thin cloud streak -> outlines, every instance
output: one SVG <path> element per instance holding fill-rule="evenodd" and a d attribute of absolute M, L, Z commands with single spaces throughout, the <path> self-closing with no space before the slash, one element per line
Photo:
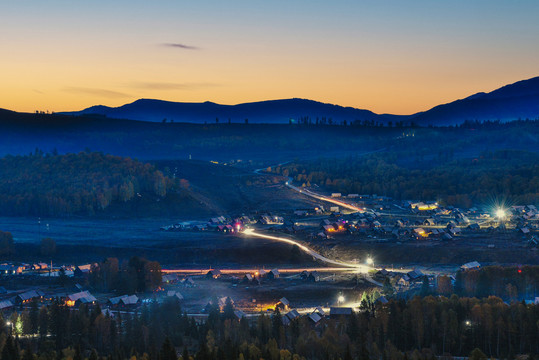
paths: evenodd
<path fill-rule="evenodd" d="M 76 87 L 67 87 L 61 90 L 65 91 L 64 92 L 96 96 L 110 98 L 120 98 L 131 97 L 131 95 L 124 93 L 111 90 L 103 89 L 92 88 Z"/>
<path fill-rule="evenodd" d="M 126 87 L 138 89 L 162 91 L 173 90 L 182 90 L 189 91 L 204 88 L 215 87 L 220 85 L 212 83 L 173 83 L 151 82 L 136 82 L 128 85 Z"/>
<path fill-rule="evenodd" d="M 200 50 L 200 48 L 195 46 L 188 45 L 180 43 L 164 43 L 163 46 L 169 47 L 182 49 L 187 50 Z"/>

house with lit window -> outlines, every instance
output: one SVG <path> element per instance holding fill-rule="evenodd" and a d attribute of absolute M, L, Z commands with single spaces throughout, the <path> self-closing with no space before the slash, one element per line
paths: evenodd
<path fill-rule="evenodd" d="M 206 273 L 206 278 L 209 279 L 216 279 L 220 277 L 221 275 L 221 271 L 217 269 L 212 269 Z"/>
<path fill-rule="evenodd" d="M 19 294 L 15 297 L 14 301 L 17 305 L 21 304 L 25 304 L 34 301 L 32 300 L 41 301 L 43 298 L 44 293 L 38 290 L 31 290 Z"/>
<path fill-rule="evenodd" d="M 80 291 L 82 292 L 75 293 L 68 295 L 65 301 L 65 304 L 70 307 L 77 307 L 81 304 L 94 305 L 97 301 L 97 300 L 90 292 L 86 291 Z"/>
<path fill-rule="evenodd" d="M 0 267 L 0 275 L 15 275 L 20 274 L 23 272 L 24 268 L 23 266 L 8 264 L 1 264 Z"/>

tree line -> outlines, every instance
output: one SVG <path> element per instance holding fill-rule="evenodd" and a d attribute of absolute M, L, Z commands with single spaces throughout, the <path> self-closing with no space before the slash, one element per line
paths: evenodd
<path fill-rule="evenodd" d="M 150 261 L 146 259 L 135 256 L 128 260 L 121 263 L 117 258 L 108 258 L 96 264 L 92 267 L 88 281 L 91 287 L 101 292 L 105 292 L 116 291 L 120 293 L 129 293 L 154 291 L 160 285 L 162 280 L 161 267 L 157 261 Z"/>
<path fill-rule="evenodd" d="M 429 201 L 436 200 L 446 205 L 469 207 L 475 204 L 488 202 L 495 198 L 505 198 L 519 204 L 531 204 L 539 200 L 539 159 L 535 153 L 505 150 L 485 153 L 471 159 L 454 160 L 431 168 L 415 168 L 399 165 L 399 158 L 392 154 L 378 154 L 365 157 L 356 156 L 341 158 L 323 158 L 307 162 L 295 162 L 278 167 L 271 168 L 272 172 L 292 177 L 295 183 L 301 186 L 319 185 L 330 191 L 345 193 L 374 194 L 388 196 L 398 200 L 420 200 Z"/>
<path fill-rule="evenodd" d="M 325 319 L 315 325 L 306 317 L 299 317 L 284 327 L 279 311 L 271 315 L 263 314 L 251 320 L 236 318 L 232 303 L 229 299 L 222 310 L 216 305 L 209 305 L 206 321 L 198 322 L 186 315 L 178 301 L 153 302 L 135 313 L 105 313 L 97 306 L 91 308 L 82 304 L 77 311 L 72 311 L 57 301 L 40 308 L 36 302 L 19 313 L 15 312 L 9 319 L 13 325 L 13 334 L 19 338 L 10 337 L 5 319 L 0 319 L 2 359 L 46 360 L 66 359 L 73 360 L 92 359 L 142 359 L 177 360 L 180 353 L 182 359 L 291 359 L 431 360 L 438 356 L 470 356 L 474 359 L 486 359 L 486 356 L 513 360 L 520 354 L 529 354 L 532 359 L 539 351 L 539 306 L 515 302 L 507 304 L 497 297 L 478 298 L 460 298 L 453 294 L 451 297 L 417 296 L 409 300 L 391 299 L 386 305 L 367 296 L 362 303 L 360 312 L 337 319 Z"/>
<path fill-rule="evenodd" d="M 509 301 L 532 299 L 539 295 L 539 266 L 506 267 L 496 266 L 488 266 L 480 269 L 464 271 L 460 271 L 456 274 L 454 290 L 458 295 L 484 297 L 491 295 L 497 296 Z"/>
<path fill-rule="evenodd" d="M 102 154 L 97 152 L 60 155 L 47 154 L 37 150 L 33 154 L 25 156 L 6 156 L 0 159 L 0 215 L 64 216 L 74 214 L 94 214 L 107 208 L 114 203 L 124 203 L 132 200 L 139 196 L 148 195 L 159 197 L 165 197 L 168 191 L 175 186 L 175 182 L 165 176 L 153 166 L 128 158 Z"/>

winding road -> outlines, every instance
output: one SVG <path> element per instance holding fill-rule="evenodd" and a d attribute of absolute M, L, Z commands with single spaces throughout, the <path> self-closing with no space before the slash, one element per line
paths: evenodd
<path fill-rule="evenodd" d="M 365 265 L 354 263 L 348 263 L 330 259 L 323 256 L 318 253 L 312 249 L 296 241 L 287 238 L 275 236 L 267 235 L 259 233 L 252 229 L 247 229 L 243 231 L 244 235 L 251 237 L 255 237 L 278 241 L 298 246 L 299 249 L 316 259 L 328 264 L 351 268 L 356 269 L 360 272 L 368 272 L 371 268 Z"/>
<path fill-rule="evenodd" d="M 360 208 L 342 201 L 329 197 L 317 194 L 309 190 L 300 188 L 291 184 L 292 179 L 290 177 L 285 185 L 290 188 L 298 192 L 310 197 L 323 201 L 332 203 L 354 211 L 355 212 L 365 212 L 365 209 Z"/>

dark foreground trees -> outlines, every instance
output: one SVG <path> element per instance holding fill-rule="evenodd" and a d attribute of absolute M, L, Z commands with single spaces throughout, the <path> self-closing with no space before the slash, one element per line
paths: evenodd
<path fill-rule="evenodd" d="M 519 354 L 539 354 L 539 306 L 515 302 L 509 305 L 494 296 L 480 300 L 473 298 L 460 298 L 454 295 L 449 297 L 416 297 L 408 301 L 391 299 L 387 304 L 378 303 L 370 310 L 335 319 L 324 319 L 316 325 L 306 317 L 299 318 L 284 327 L 279 313 L 238 320 L 232 314 L 229 303 L 224 311 L 215 306 L 209 306 L 206 321 L 196 321 L 183 313 L 178 301 L 154 302 L 133 313 L 104 314 L 99 307 L 91 308 L 83 305 L 75 312 L 56 302 L 40 309 L 37 317 L 21 314 L 11 316 L 10 321 L 22 324 L 22 333 L 15 327 L 13 335 L 19 335 L 17 339 L 9 337 L 10 328 L 4 325 L 0 339 L 2 359 L 28 359 L 27 349 L 36 352 L 41 360 L 70 359 L 97 359 L 101 356 L 109 356 L 113 359 L 152 359 L 173 360 L 190 353 L 196 359 L 354 359 L 429 360 L 440 355 L 469 356 L 474 359 L 496 358 L 513 359 Z M 24 325 L 35 320 L 37 324 Z"/>
<path fill-rule="evenodd" d="M 108 292 L 109 291 L 117 291 L 123 293 L 147 292 L 155 290 L 161 283 L 162 277 L 160 263 L 135 256 L 129 260 L 120 264 L 118 258 L 108 258 L 94 266 L 90 275 L 89 282 L 92 287 L 100 291 Z"/>

